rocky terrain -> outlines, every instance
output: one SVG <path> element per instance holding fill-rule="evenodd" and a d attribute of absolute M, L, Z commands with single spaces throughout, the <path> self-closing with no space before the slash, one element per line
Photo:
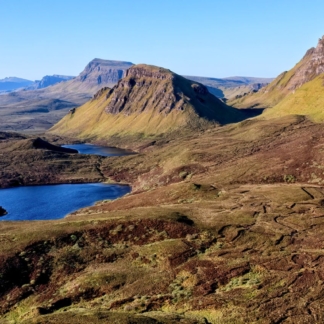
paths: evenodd
<path fill-rule="evenodd" d="M 62 135 L 75 136 L 85 138 L 106 139 L 112 136 L 116 137 L 133 136 L 137 137 L 154 136 L 174 132 L 203 129 L 212 125 L 226 124 L 232 122 L 236 122 L 247 118 L 247 114 L 241 111 L 228 106 L 209 93 L 208 89 L 202 84 L 188 80 L 164 68 L 146 65 L 135 65 L 128 70 L 125 77 L 112 89 L 107 88 L 99 91 L 91 101 L 71 112 L 50 130 L 51 133 L 58 133 Z"/>
<path fill-rule="evenodd" d="M 17 91 L 6 94 L 0 95 L 0 115 L 1 121 L 0 130 L 5 131 L 21 131 L 34 133 L 44 131 L 51 127 L 55 123 L 61 119 L 69 110 L 82 104 L 89 100 L 98 90 L 105 86 L 113 86 L 132 64 L 127 62 L 93 59 L 77 77 L 68 81 L 64 81 L 48 87 L 35 90 L 29 90 Z M 41 87 L 48 83 L 49 79 L 45 78 L 38 86 Z M 51 79 L 53 81 L 54 75 Z"/>
<path fill-rule="evenodd" d="M 0 130 L 5 131 L 18 131 L 28 133 L 38 133 L 47 130 L 69 112 L 69 110 L 81 105 L 87 101 L 98 91 L 104 87 L 108 87 L 112 88 L 118 81 L 126 75 L 126 70 L 134 64 L 129 62 L 115 61 L 109 60 L 93 59 L 77 77 L 66 76 L 58 75 L 46 76 L 40 81 L 32 81 L 16 78 L 6 78 L 0 81 L 0 92 L 11 92 L 0 95 L 0 113 L 1 121 Z M 219 79 L 215 78 L 196 77 L 192 76 L 187 78 L 206 85 L 210 93 L 224 100 L 229 99 L 255 91 L 267 84 L 272 79 L 260 78 L 236 77 Z"/>

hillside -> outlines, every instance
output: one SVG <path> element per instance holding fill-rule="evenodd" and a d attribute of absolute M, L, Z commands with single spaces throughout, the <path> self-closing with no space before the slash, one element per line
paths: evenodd
<path fill-rule="evenodd" d="M 113 86 L 124 75 L 126 71 L 132 64 L 128 62 L 94 59 L 85 68 L 76 78 L 68 81 L 63 81 L 52 86 L 48 86 L 42 89 L 17 91 L 0 96 L 0 116 L 1 120 L 0 129 L 6 131 L 10 130 L 21 131 L 42 131 L 46 130 L 63 117 L 71 108 L 79 106 L 87 101 L 100 89 L 105 86 Z"/>
<path fill-rule="evenodd" d="M 308 50 L 302 60 L 298 63 L 290 70 L 282 73 L 272 82 L 266 87 L 254 94 L 250 94 L 238 99 L 231 100 L 229 104 L 239 108 L 255 107 L 264 108 L 273 107 L 286 97 L 287 95 L 295 93 L 301 86 L 310 81 L 311 81 L 324 72 L 324 35 L 319 41 L 317 47 Z"/>
<path fill-rule="evenodd" d="M 194 129 L 202 129 L 213 124 L 225 124 L 242 120 L 246 117 L 242 112 L 227 106 L 208 92 L 207 88 L 201 84 L 186 79 L 164 68 L 146 65 L 137 65 L 130 68 L 127 72 L 125 78 L 121 79 L 113 89 L 106 88 L 98 92 L 94 99 L 73 111 L 52 128 L 50 132 L 85 138 L 95 138 L 100 139 L 115 136 L 155 136 L 177 130 Z"/>
<path fill-rule="evenodd" d="M 323 241 L 324 159 L 321 149 L 324 145 L 324 131 L 322 125 L 313 123 L 304 117 L 287 116 L 270 120 L 250 120 L 176 137 L 169 141 L 160 139 L 137 154 L 122 157 L 110 158 L 55 152 L 30 145 L 35 142 L 18 135 L 1 134 L 1 172 L 8 185 L 51 182 L 113 181 L 132 185 L 132 193 L 114 201 L 103 201 L 73 213 L 65 219 L 35 222 L 0 222 L 0 317 L 4 324 L 79 323 L 146 324 L 226 324 L 323 323 Z"/>

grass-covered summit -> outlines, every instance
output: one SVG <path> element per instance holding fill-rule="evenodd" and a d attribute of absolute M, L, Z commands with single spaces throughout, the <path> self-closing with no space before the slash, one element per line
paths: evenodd
<path fill-rule="evenodd" d="M 125 77 L 119 81 L 117 85 L 111 89 L 107 88 L 98 92 L 93 99 L 69 114 L 52 128 L 52 132 L 86 138 L 106 138 L 116 135 L 120 136 L 135 135 L 157 135 L 183 129 L 200 129 L 213 124 L 225 124 L 238 121 L 243 119 L 243 113 L 226 105 L 210 93 L 204 85 L 191 81 L 164 68 L 142 64 L 131 67 L 127 72 Z"/>

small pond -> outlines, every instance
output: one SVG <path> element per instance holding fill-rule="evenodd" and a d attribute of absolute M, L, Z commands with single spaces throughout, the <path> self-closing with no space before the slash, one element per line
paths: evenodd
<path fill-rule="evenodd" d="M 91 183 L 85 184 L 68 184 L 50 185 L 28 186 L 5 189 L 0 189 L 0 206 L 7 210 L 8 214 L 0 218 L 0 220 L 6 221 L 29 220 L 49 220 L 62 218 L 72 212 L 81 208 L 93 205 L 96 201 L 110 199 L 116 199 L 130 192 L 131 188 L 127 186 L 111 184 Z"/>
<path fill-rule="evenodd" d="M 77 150 L 80 154 L 88 154 L 106 156 L 122 156 L 135 154 L 133 152 L 113 147 L 107 147 L 98 145 L 90 144 L 72 144 L 70 145 L 62 145 L 62 147 L 69 148 Z"/>

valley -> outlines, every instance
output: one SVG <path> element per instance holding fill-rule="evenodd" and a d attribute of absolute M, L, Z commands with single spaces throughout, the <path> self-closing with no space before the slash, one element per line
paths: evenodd
<path fill-rule="evenodd" d="M 175 323 L 200 324 L 259 323 L 263 324 L 320 323 L 324 321 L 321 309 L 324 301 L 323 257 L 324 173 L 324 132 L 320 114 L 323 48 L 321 39 L 316 49 L 311 49 L 295 68 L 282 74 L 267 86 L 225 102 L 212 95 L 210 88 L 215 79 L 204 85 L 199 77 L 183 77 L 165 68 L 143 64 L 129 66 L 124 72 L 114 72 L 117 80 L 115 85 L 102 87 L 98 84 L 92 88 L 93 93 L 88 101 L 71 110 L 44 134 L 36 134 L 4 131 L 0 133 L 0 187 L 5 188 L 46 184 L 105 183 L 131 186 L 131 192 L 114 200 L 100 200 L 93 205 L 76 210 L 64 218 L 45 221 L 0 222 L 0 318 L 4 324 L 59 323 L 149 323 L 170 324 Z M 73 87 L 85 88 L 98 82 L 98 68 L 103 62 L 95 58 L 80 76 L 67 82 L 65 101 Z M 132 153 L 121 156 L 80 155 L 74 148 L 85 143 L 128 149 Z M 261 79 L 249 79 L 250 84 L 266 81 Z M 229 82 L 240 82 L 244 80 L 232 78 Z M 58 89 L 62 84 L 47 88 Z M 117 71 L 120 63 L 114 62 Z"/>

